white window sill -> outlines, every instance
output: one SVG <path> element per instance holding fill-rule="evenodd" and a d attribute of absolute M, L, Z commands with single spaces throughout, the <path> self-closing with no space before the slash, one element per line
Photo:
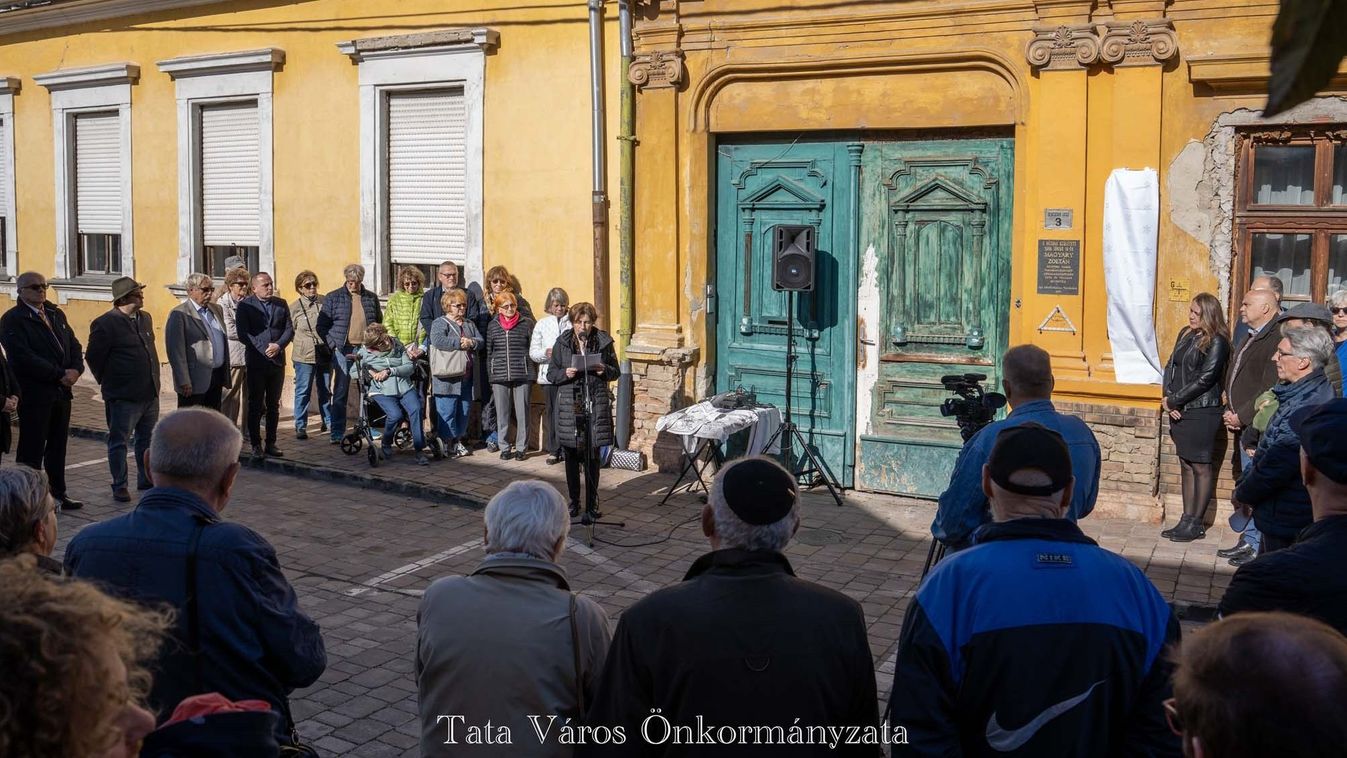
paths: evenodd
<path fill-rule="evenodd" d="M 111 282 L 119 276 L 96 276 L 80 277 L 76 279 L 49 279 L 48 283 L 55 291 L 57 296 L 56 300 L 59 305 L 64 305 L 73 300 L 112 302 Z"/>

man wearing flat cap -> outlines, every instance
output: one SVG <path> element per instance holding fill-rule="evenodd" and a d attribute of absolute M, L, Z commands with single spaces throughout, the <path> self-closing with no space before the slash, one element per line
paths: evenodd
<path fill-rule="evenodd" d="M 797 578 L 782 551 L 800 525 L 796 479 L 773 460 L 757 456 L 729 463 L 716 475 L 700 520 L 713 551 L 695 561 L 682 582 L 641 599 L 621 616 L 587 720 L 589 724 L 623 728 L 625 744 L 582 747 L 576 755 L 718 755 L 730 752 L 751 755 L 874 755 L 876 745 L 794 746 L 771 741 L 769 729 L 852 727 L 875 730 L 878 719 L 874 672 L 861 605 L 841 593 Z M 674 744 L 674 739 L 661 740 L 666 728 L 689 729 L 702 740 L 703 727 L 712 727 L 714 744 Z M 763 734 L 769 742 L 721 741 L 739 727 L 751 727 L 749 735 Z"/>
<path fill-rule="evenodd" d="M 1313 523 L 1299 534 L 1296 543 L 1287 548 L 1266 554 L 1238 569 L 1218 607 L 1222 616 L 1249 611 L 1285 611 L 1317 618 L 1347 635 L 1347 399 L 1338 398 L 1326 403 L 1301 409 L 1289 419 L 1299 438 L 1299 469 L 1312 506 Z"/>
<path fill-rule="evenodd" d="M 119 277 L 112 282 L 113 308 L 92 322 L 85 358 L 102 392 L 108 429 L 108 459 L 114 500 L 130 503 L 126 450 L 133 433 L 138 490 L 147 490 L 152 486 L 145 466 L 144 453 L 149 449 L 153 430 L 159 415 L 160 369 L 151 314 L 144 311 L 144 285 L 129 277 Z"/>
<path fill-rule="evenodd" d="M 982 472 L 982 487 L 991 504 L 993 521 L 976 532 L 973 545 L 939 563 L 919 587 L 900 634 L 890 709 L 890 722 L 907 727 L 908 745 L 895 745 L 893 754 L 1071 756 L 1180 754 L 1180 744 L 1166 724 L 1162 702 L 1170 696 L 1171 666 L 1164 650 L 1180 638 L 1180 627 L 1160 593 L 1135 565 L 1100 547 L 1067 518 L 1073 482 L 1070 454 L 1060 434 L 1034 422 L 1001 430 Z"/>

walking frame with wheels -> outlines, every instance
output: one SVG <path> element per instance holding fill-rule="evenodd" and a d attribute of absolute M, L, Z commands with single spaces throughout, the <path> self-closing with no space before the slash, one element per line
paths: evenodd
<path fill-rule="evenodd" d="M 353 368 L 356 387 L 360 397 L 359 410 L 353 429 L 342 438 L 340 445 L 342 452 L 348 455 L 356 455 L 365 447 L 369 465 L 376 468 L 379 460 L 379 447 L 374 436 L 376 426 L 381 427 L 385 418 L 383 410 L 369 395 L 371 380 L 357 354 L 345 356 Z M 412 444 L 412 436 L 409 428 L 401 425 L 394 434 L 394 445 L 400 449 L 405 449 Z"/>

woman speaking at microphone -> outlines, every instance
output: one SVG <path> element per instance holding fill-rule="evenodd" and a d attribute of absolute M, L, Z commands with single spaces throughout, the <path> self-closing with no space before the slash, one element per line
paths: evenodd
<path fill-rule="evenodd" d="M 581 302 L 571 307 L 569 313 L 571 328 L 561 333 L 553 347 L 547 370 L 548 381 L 558 387 L 555 408 L 558 440 L 563 448 L 571 515 L 579 515 L 582 460 L 586 465 L 585 523 L 599 519 L 597 491 L 599 478 L 599 448 L 614 444 L 612 402 L 609 383 L 619 378 L 620 372 L 612 337 L 596 327 L 597 311 L 591 303 Z"/>

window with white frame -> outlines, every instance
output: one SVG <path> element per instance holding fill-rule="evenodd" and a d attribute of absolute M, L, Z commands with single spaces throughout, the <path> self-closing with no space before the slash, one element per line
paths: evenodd
<path fill-rule="evenodd" d="M 120 114 L 112 112 L 78 114 L 72 117 L 72 129 L 74 137 L 74 222 L 77 274 L 114 276 L 121 273 L 121 252 L 123 235 L 121 190 L 123 182 L 120 154 Z"/>
<path fill-rule="evenodd" d="M 197 132 L 198 165 L 200 232 L 198 270 L 219 277 L 225 275 L 225 260 L 232 256 L 242 257 L 249 271 L 258 271 L 261 209 L 261 182 L 258 109 L 255 101 L 201 106 L 198 110 Z"/>
<path fill-rule="evenodd" d="M 273 222 L 273 112 L 272 99 L 274 71 L 284 63 L 284 51 L 274 48 L 238 52 L 182 57 L 158 62 L 158 67 L 175 79 L 178 107 L 179 201 L 179 240 L 178 279 L 196 271 L 222 277 L 228 257 L 242 257 L 249 271 L 274 271 Z"/>
<path fill-rule="evenodd" d="M 16 199 L 14 165 L 14 138 L 13 99 L 20 87 L 20 79 L 13 77 L 0 77 L 0 277 L 8 277 L 18 270 L 17 251 Z"/>
<path fill-rule="evenodd" d="M 139 79 L 139 66 L 124 63 L 87 68 L 63 70 L 35 76 L 37 82 L 51 91 L 55 156 L 57 239 L 56 280 L 87 280 L 93 283 L 87 294 L 99 299 L 111 299 L 105 288 L 108 278 L 123 274 L 134 276 L 134 258 L 132 246 L 131 133 L 130 85 Z M 78 286 L 65 288 L 78 292 Z"/>
<path fill-rule="evenodd" d="M 341 43 L 338 48 L 359 65 L 361 164 L 361 262 L 367 269 L 367 284 L 383 294 L 393 289 L 397 269 L 408 264 L 428 271 L 446 259 L 462 266 L 470 280 L 480 279 L 482 271 L 482 137 L 485 53 L 498 43 L 498 34 L 487 28 L 436 31 L 398 37 L 382 37 Z"/>
<path fill-rule="evenodd" d="M 385 167 L 387 250 L 389 259 L 395 268 L 402 264 L 433 267 L 447 259 L 461 265 L 466 261 L 467 233 L 466 144 L 466 107 L 462 88 L 417 91 L 390 91 L 385 94 L 384 114 L 386 154 Z"/>

